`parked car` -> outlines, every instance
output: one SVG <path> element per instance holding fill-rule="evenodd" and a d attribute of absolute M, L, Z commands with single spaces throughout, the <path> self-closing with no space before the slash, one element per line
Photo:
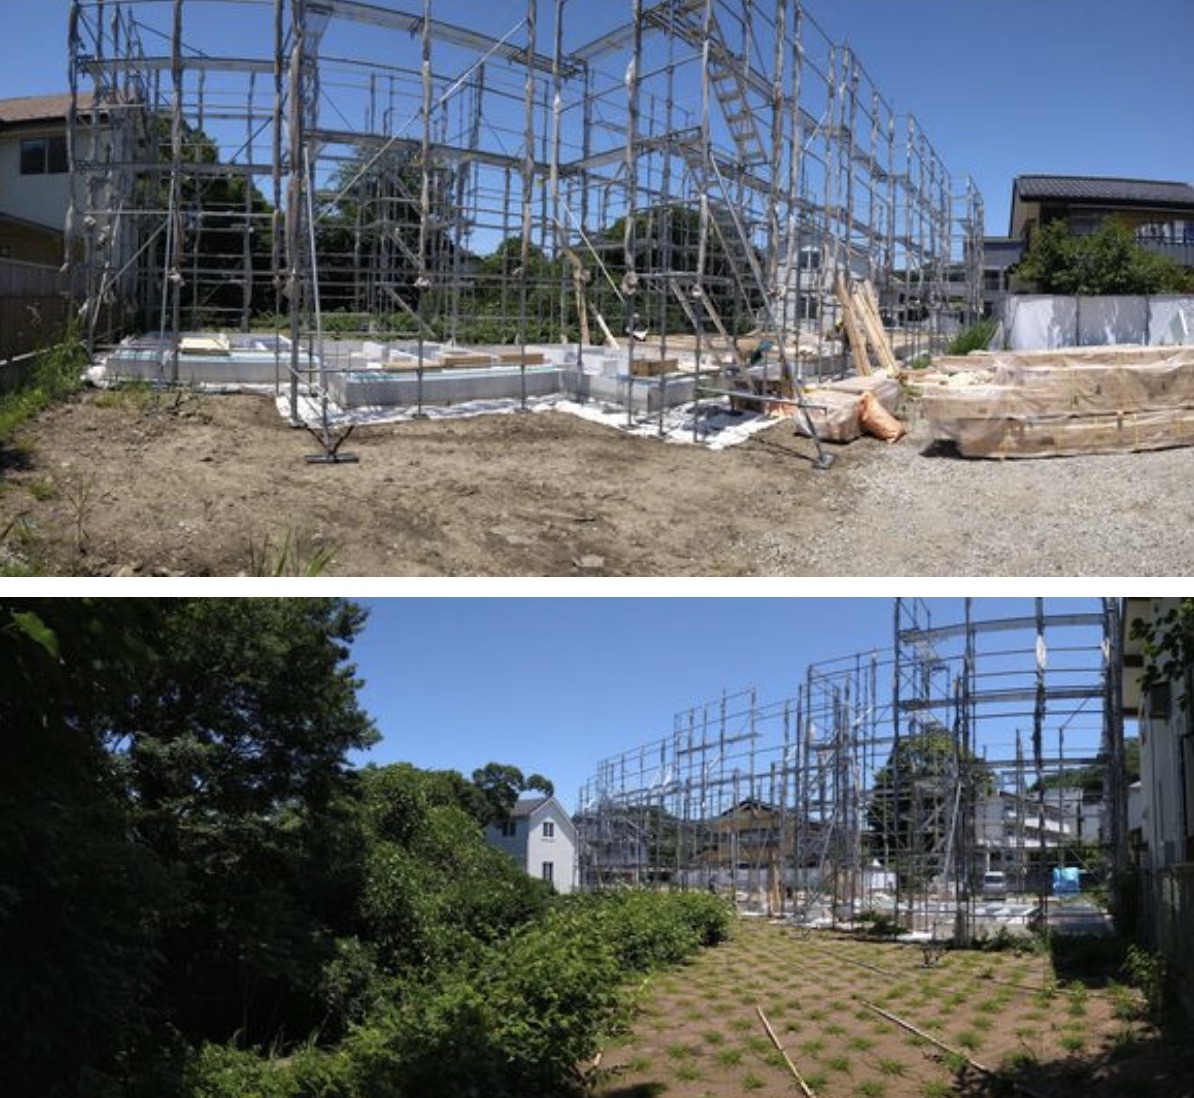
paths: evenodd
<path fill-rule="evenodd" d="M 1006 875 L 1000 871 L 991 871 L 984 874 L 981 891 L 984 898 L 995 899 L 1005 899 L 1008 893 Z"/>

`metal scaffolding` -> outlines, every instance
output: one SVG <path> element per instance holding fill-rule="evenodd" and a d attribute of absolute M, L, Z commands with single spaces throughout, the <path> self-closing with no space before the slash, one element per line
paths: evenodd
<path fill-rule="evenodd" d="M 771 345 L 785 377 L 842 370 L 845 360 L 833 279 L 871 280 L 889 324 L 903 328 L 909 357 L 927 351 L 957 324 L 978 317 L 983 205 L 973 182 L 951 175 L 914 116 L 896 113 L 850 48 L 830 41 L 801 0 L 631 0 L 599 5 L 556 0 L 478 6 L 474 26 L 445 22 L 433 0 L 72 0 L 69 31 L 73 189 L 66 253 L 85 273 L 90 342 L 109 339 L 102 317 L 176 340 L 163 378 L 177 377 L 177 336 L 184 330 L 270 328 L 289 337 L 291 401 L 312 378 L 315 345 L 327 334 L 400 335 L 422 342 L 520 346 L 549 343 L 626 339 L 632 372 L 638 332 L 649 332 L 660 358 L 681 345 L 730 357 L 745 332 Z"/>
<path fill-rule="evenodd" d="M 1122 640 L 1117 599 L 1085 600 L 1078 611 L 1031 600 L 1032 611 L 1012 618 L 983 616 L 981 600 L 956 600 L 947 624 L 936 624 L 924 601 L 899 599 L 894 602 L 893 646 L 808 666 L 792 698 L 762 703 L 753 691 L 726 695 L 677 715 L 671 735 L 602 761 L 580 792 L 577 821 L 582 843 L 582 881 L 589 887 L 631 884 L 724 890 L 749 909 L 835 924 L 868 912 L 884 912 L 904 926 L 970 936 L 983 906 L 984 874 L 1002 873 L 1009 891 L 1038 908 L 1051 896 L 1054 870 L 1068 866 L 1101 874 L 1124 864 L 1123 823 L 1126 799 L 1122 717 L 1117 674 Z"/>

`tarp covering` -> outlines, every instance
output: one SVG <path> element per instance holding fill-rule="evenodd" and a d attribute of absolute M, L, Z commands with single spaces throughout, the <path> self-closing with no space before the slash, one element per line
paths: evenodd
<path fill-rule="evenodd" d="M 1136 451 L 1194 444 L 1194 348 L 1117 347 L 1046 352 L 995 353 L 945 361 L 943 372 L 918 378 L 924 414 L 935 439 L 952 440 L 964 456 L 1001 457 L 1055 456 Z M 967 367 L 952 373 L 956 363 Z"/>
<path fill-rule="evenodd" d="M 1009 350 L 1047 350 L 1068 347 L 1106 346 L 1123 344 L 1150 346 L 1194 345 L 1194 296 L 1089 296 L 1011 295 L 1004 299 L 1001 314 L 1002 346 Z"/>
<path fill-rule="evenodd" d="M 871 393 L 883 409 L 893 415 L 898 411 L 901 395 L 900 385 L 895 379 L 878 374 L 870 376 L 844 378 L 806 390 L 804 397 L 808 405 L 809 416 L 820 440 L 831 442 L 852 442 L 862 434 L 861 411 L 861 395 Z M 808 432 L 803 417 L 798 416 L 793 420 L 797 432 L 807 436 Z"/>

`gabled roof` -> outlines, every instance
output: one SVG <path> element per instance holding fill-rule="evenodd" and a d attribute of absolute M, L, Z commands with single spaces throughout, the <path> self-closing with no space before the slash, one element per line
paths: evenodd
<path fill-rule="evenodd" d="M 1021 201 L 1060 200 L 1064 201 L 1173 207 L 1188 206 L 1194 209 L 1194 187 L 1181 182 L 1095 177 L 1038 175 L 1021 175 L 1015 179 L 1015 191 Z"/>
<path fill-rule="evenodd" d="M 65 121 L 71 102 L 71 97 L 69 93 L 24 97 L 0 100 L 0 128 L 7 126 L 28 123 Z M 78 97 L 78 107 L 85 110 L 90 108 L 93 100 L 91 93 L 80 93 Z"/>
<path fill-rule="evenodd" d="M 539 808 L 551 798 L 543 797 L 520 800 L 514 805 L 511 813 L 513 818 L 523 818 L 530 817 Z"/>

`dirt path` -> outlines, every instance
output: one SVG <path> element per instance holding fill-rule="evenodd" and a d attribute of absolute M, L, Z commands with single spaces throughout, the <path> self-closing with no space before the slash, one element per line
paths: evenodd
<path fill-rule="evenodd" d="M 836 450 L 838 460 L 827 473 L 812 468 L 813 446 L 782 421 L 737 447 L 717 452 L 634 437 L 557 411 L 359 427 L 345 448 L 359 455 L 359 465 L 307 464 L 315 440 L 281 420 L 271 399 L 250 395 L 196 396 L 155 406 L 142 394 L 88 393 L 42 415 L 0 459 L 0 562 L 45 574 L 230 575 L 278 571 L 284 546 L 290 547 L 287 571 L 328 555 L 323 574 L 352 576 L 1173 575 L 1190 571 L 1185 531 L 1194 520 L 1193 456 L 1187 451 L 999 464 L 935 455 L 919 432 L 892 447 L 867 438 Z"/>

